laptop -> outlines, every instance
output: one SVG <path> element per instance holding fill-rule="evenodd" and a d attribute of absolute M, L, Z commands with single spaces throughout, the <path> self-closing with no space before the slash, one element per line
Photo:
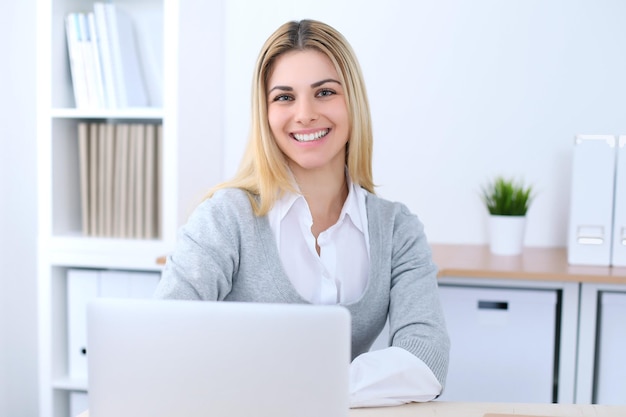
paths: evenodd
<path fill-rule="evenodd" d="M 207 417 L 346 417 L 349 411 L 350 317 L 348 310 L 339 306 L 159 300 L 97 299 L 88 304 L 87 322 L 89 406 L 89 417 Z"/>

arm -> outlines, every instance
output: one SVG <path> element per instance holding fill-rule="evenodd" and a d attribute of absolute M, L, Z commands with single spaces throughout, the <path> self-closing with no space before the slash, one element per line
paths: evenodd
<path fill-rule="evenodd" d="M 389 317 L 391 344 L 406 350 L 424 362 L 437 378 L 441 385 L 445 385 L 449 356 L 450 343 L 445 324 L 443 312 L 438 292 L 437 275 L 437 268 L 432 260 L 431 251 L 426 239 L 422 225 L 415 215 L 411 214 L 405 206 L 401 206 L 401 211 L 396 217 L 396 221 L 394 225 Z"/>
<path fill-rule="evenodd" d="M 389 303 L 390 348 L 365 353 L 356 358 L 351 365 L 351 407 L 396 405 L 413 401 L 422 402 L 434 399 L 441 393 L 447 371 L 449 343 L 438 295 L 436 274 L 437 270 L 431 259 L 431 253 L 420 221 L 402 205 L 397 205 L 394 212 L 381 216 L 391 220 L 382 228 L 381 239 L 382 247 L 389 247 Z"/>
<path fill-rule="evenodd" d="M 232 277 L 237 271 L 239 256 L 237 231 L 238 227 L 237 217 L 233 210 L 224 210 L 224 199 L 215 197 L 202 202 L 192 214 L 187 223 L 180 229 L 177 244 L 174 251 L 168 258 L 161 279 L 154 296 L 158 298 L 185 299 L 222 300 L 229 292 L 232 287 Z"/>

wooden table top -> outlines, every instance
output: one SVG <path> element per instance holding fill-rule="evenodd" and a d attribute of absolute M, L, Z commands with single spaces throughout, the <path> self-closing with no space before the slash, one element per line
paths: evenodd
<path fill-rule="evenodd" d="M 566 404 L 487 403 L 475 402 L 447 402 L 434 401 L 426 403 L 412 403 L 394 407 L 350 409 L 349 417 L 511 417 L 515 416 L 520 417 L 620 417 L 626 416 L 626 405 L 622 406 L 594 405 Z"/>
<path fill-rule="evenodd" d="M 567 259 L 567 249 L 563 247 L 525 247 L 520 255 L 512 256 L 493 255 L 490 251 L 488 245 L 442 244 L 432 244 L 434 262 L 439 266 L 439 277 L 464 277 L 487 278 L 518 279 L 552 281 L 566 281 L 590 283 L 626 284 L 626 267 L 588 266 L 569 265 Z"/>
<path fill-rule="evenodd" d="M 492 403 L 452 402 L 434 401 L 426 403 L 413 403 L 392 407 L 349 409 L 349 417 L 515 417 L 601 417 L 621 417 L 626 416 L 626 406 L 555 404 Z M 89 417 L 89 411 L 82 412 L 78 417 Z"/>

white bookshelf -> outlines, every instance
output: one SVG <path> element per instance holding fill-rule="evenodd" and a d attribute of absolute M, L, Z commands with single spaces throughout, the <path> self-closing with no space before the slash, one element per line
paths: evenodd
<path fill-rule="evenodd" d="M 87 381 L 71 379 L 68 372 L 67 331 L 67 271 L 72 268 L 114 269 L 144 271 L 160 271 L 156 260 L 173 249 L 178 229 L 211 185 L 221 180 L 222 94 L 222 1 L 191 0 L 183 2 L 173 0 L 114 0 L 115 5 L 130 14 L 135 28 L 141 61 L 151 105 L 147 108 L 116 110 L 91 110 L 75 109 L 65 35 L 64 17 L 67 13 L 93 10 L 93 0 L 37 0 L 37 62 L 38 246 L 40 417 L 68 417 L 70 413 L 70 393 L 88 391 Z M 137 121 L 163 124 L 160 201 L 159 238 L 150 240 L 89 237 L 82 235 L 81 223 L 77 126 L 82 121 L 117 122 Z"/>

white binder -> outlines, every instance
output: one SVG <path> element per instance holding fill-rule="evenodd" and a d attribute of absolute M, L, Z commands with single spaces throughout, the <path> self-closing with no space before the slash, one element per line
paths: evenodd
<path fill-rule="evenodd" d="M 70 377 L 76 379 L 82 379 L 86 380 L 88 375 L 87 368 L 87 322 L 86 318 L 87 304 L 98 296 L 99 290 L 99 271 L 79 269 L 70 269 L 67 273 L 67 286 L 68 342 L 68 372 Z"/>
<path fill-rule="evenodd" d="M 87 325 L 86 316 L 87 304 L 93 300 L 100 297 L 113 298 L 151 298 L 158 284 L 160 277 L 160 272 L 150 272 L 78 269 L 68 269 L 67 276 L 67 309 L 68 359 L 68 373 L 70 378 L 82 380 L 88 379 L 87 352 Z"/>
<path fill-rule="evenodd" d="M 626 266 L 626 135 L 619 136 L 619 144 L 617 148 L 616 169 L 615 181 L 614 210 L 613 235 L 612 260 L 612 265 L 619 266 Z"/>
<path fill-rule="evenodd" d="M 568 260 L 569 264 L 588 265 L 602 265 L 607 266 L 611 264 L 611 260 L 615 171 L 615 153 L 616 137 L 611 135 L 576 135 L 573 155 L 571 193 L 568 238 Z"/>

